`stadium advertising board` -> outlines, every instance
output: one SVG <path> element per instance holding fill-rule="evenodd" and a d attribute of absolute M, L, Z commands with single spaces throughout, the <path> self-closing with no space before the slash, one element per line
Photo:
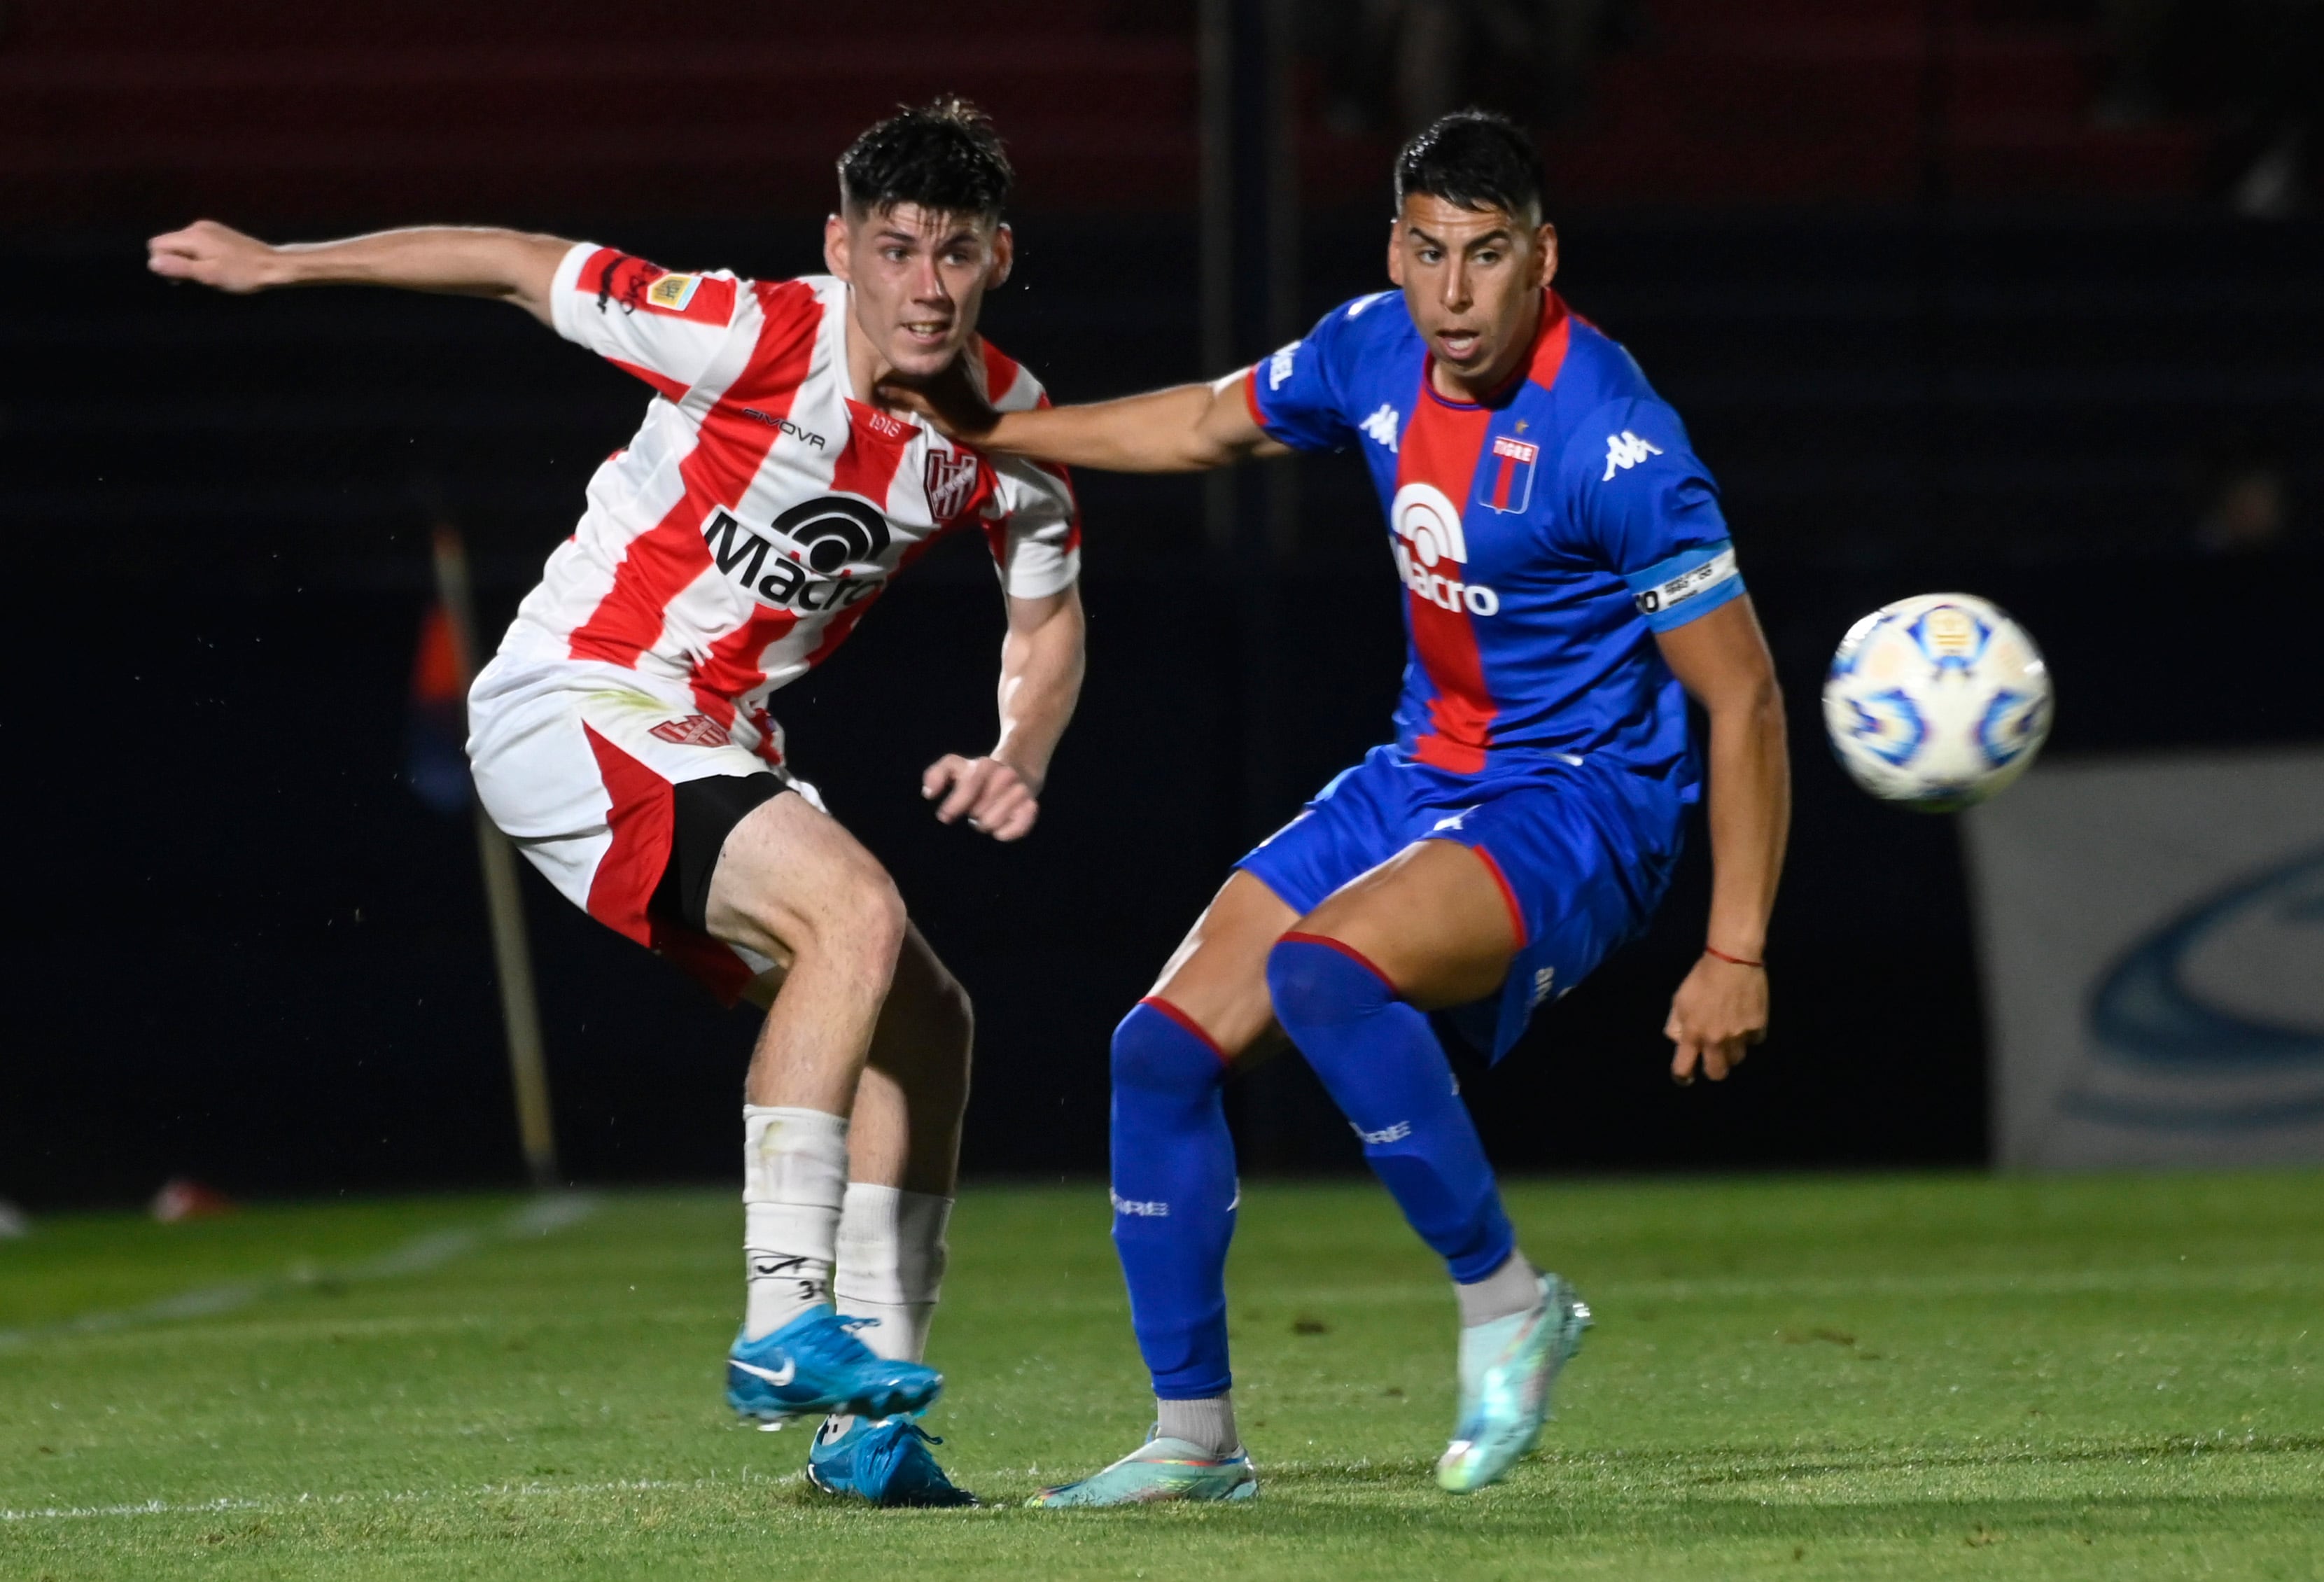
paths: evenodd
<path fill-rule="evenodd" d="M 2043 763 L 2010 792 L 1964 817 L 1992 1052 L 1993 1154 L 2002 1168 L 2038 1170 L 2149 1165 L 2223 1166 L 2324 1161 L 2324 750 Z"/>

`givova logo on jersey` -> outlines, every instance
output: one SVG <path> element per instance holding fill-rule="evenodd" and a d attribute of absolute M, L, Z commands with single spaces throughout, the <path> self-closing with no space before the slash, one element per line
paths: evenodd
<path fill-rule="evenodd" d="M 887 572 L 878 562 L 891 540 L 885 516 L 866 501 L 850 496 L 830 495 L 809 500 L 783 511 L 764 532 L 751 529 L 728 508 L 715 508 L 703 524 L 704 538 L 718 570 L 762 602 L 807 612 L 820 612 L 857 603 L 883 587 Z"/>
<path fill-rule="evenodd" d="M 1458 574 L 1464 569 L 1468 555 L 1461 513 L 1443 491 L 1427 483 L 1413 482 L 1400 487 L 1391 503 L 1392 549 L 1399 576 L 1415 593 L 1444 610 L 1488 618 L 1499 612 L 1499 600 L 1494 588 L 1464 582 Z"/>

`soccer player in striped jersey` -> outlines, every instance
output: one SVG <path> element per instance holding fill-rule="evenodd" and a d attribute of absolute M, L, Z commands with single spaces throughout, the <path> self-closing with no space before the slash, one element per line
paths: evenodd
<path fill-rule="evenodd" d="M 1001 410 L 1040 404 L 1038 382 L 974 333 L 983 294 L 1008 278 L 1013 239 L 1000 216 L 1012 174 L 989 121 L 950 99 L 875 124 L 839 161 L 841 206 L 824 232 L 828 274 L 767 283 L 721 272 L 674 273 L 613 248 L 495 229 L 420 229 L 278 248 L 208 221 L 152 240 L 152 270 L 232 291 L 339 282 L 471 294 L 507 300 L 635 375 L 653 391 L 641 428 L 590 481 L 585 511 L 470 692 L 471 756 L 480 798 L 494 821 L 561 892 L 603 923 L 683 966 L 729 1003 L 743 996 L 769 1007 L 745 1081 L 746 1319 L 729 1359 L 729 1403 L 748 1419 L 824 1416 L 808 1469 L 821 1487 L 890 1504 L 962 1504 L 914 1421 L 943 1383 L 920 1359 L 942 1275 L 970 1053 L 969 1001 L 915 928 L 888 874 L 792 773 L 769 698 L 835 650 L 899 572 L 949 532 L 975 532 L 989 544 L 1007 601 L 997 742 L 986 754 L 942 758 L 922 781 L 937 816 L 1013 842 L 1033 828 L 1050 756 L 1073 712 L 1084 666 L 1077 508 L 1063 472 L 948 442 L 922 420 L 869 404 L 877 380 L 954 369 Z"/>
<path fill-rule="evenodd" d="M 1788 826 L 1788 786 L 1781 702 L 1712 483 L 1679 422 L 1623 348 L 1568 308 L 1553 289 L 1557 235 L 1543 216 L 1543 170 L 1528 139 L 1500 118 L 1463 112 L 1415 137 L 1397 159 L 1388 291 L 1335 308 L 1304 339 L 1221 380 L 1093 406 L 994 414 L 953 380 L 899 393 L 993 453 L 1130 472 L 1184 472 L 1298 450 L 1355 449 L 1370 469 L 1384 509 L 1410 643 L 1396 740 L 1342 774 L 1240 865 L 1112 1041 L 1114 1234 L 1159 1409 L 1147 1445 L 1091 1477 L 1038 1496 L 1055 1506 L 1250 1497 L 1258 1486 L 1231 1407 L 1223 1266 L 1240 1194 L 1220 1089 L 1233 1066 L 1289 1035 L 1331 1091 L 1414 1228 L 1447 1262 L 1461 1314 L 1457 1428 L 1436 1471 L 1442 1487 L 1465 1493 L 1497 1480 L 1538 1438 L 1554 1376 L 1578 1344 L 1589 1312 L 1567 1282 L 1536 1269 L 1517 1246 L 1477 1135 L 1425 1012 L 1439 1010 L 1494 1060 L 1508 1051 L 1537 1005 L 1567 990 L 1644 924 L 1663 897 L 1704 773 L 1685 713 L 1688 694 L 1706 708 L 1713 890 L 1704 952 L 1676 993 L 1667 1021 L 1676 1080 L 1722 1079 L 1765 1031 L 1769 998 L 1761 954 Z"/>

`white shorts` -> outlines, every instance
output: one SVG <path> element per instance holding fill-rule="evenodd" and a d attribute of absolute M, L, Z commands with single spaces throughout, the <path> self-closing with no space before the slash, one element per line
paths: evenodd
<path fill-rule="evenodd" d="M 672 961 L 729 1004 L 774 963 L 753 952 L 713 938 L 650 904 L 672 858 L 674 786 L 713 776 L 772 775 L 821 809 L 816 791 L 780 765 L 736 743 L 681 685 L 597 662 L 520 658 L 503 654 L 480 673 L 469 694 L 469 756 L 479 798 L 491 819 L 562 895 L 606 925 Z"/>

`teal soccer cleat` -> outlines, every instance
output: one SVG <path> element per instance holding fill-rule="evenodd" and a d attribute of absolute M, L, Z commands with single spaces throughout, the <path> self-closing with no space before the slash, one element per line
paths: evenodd
<path fill-rule="evenodd" d="M 876 1420 L 860 1417 L 827 1419 L 811 1446 L 807 1476 L 816 1487 L 833 1495 L 859 1498 L 886 1507 L 954 1507 L 977 1504 L 974 1495 L 952 1485 L 927 1447 L 943 1442 L 904 1416 Z"/>
<path fill-rule="evenodd" d="M 1436 1466 L 1436 1481 L 1446 1492 L 1470 1494 L 1498 1480 L 1535 1445 L 1550 1411 L 1551 1390 L 1559 1373 L 1578 1348 L 1584 1330 L 1591 1325 L 1591 1311 L 1570 1284 L 1553 1273 L 1540 1275 L 1541 1306 L 1528 1312 L 1462 1330 L 1460 1353 L 1461 1402 L 1456 1435 Z"/>
<path fill-rule="evenodd" d="M 1139 1449 L 1079 1482 L 1042 1490 L 1028 1501 L 1028 1506 L 1048 1508 L 1102 1507 L 1174 1501 L 1246 1501 L 1257 1496 L 1259 1485 L 1253 1464 L 1241 1449 L 1226 1458 L 1211 1457 L 1186 1441 L 1150 1434 Z"/>
<path fill-rule="evenodd" d="M 880 1358 L 853 1331 L 875 1320 L 842 1320 L 829 1308 L 817 1308 L 757 1340 L 738 1338 L 728 1358 L 726 1403 L 742 1417 L 776 1427 L 798 1415 L 848 1412 L 880 1418 L 923 1410 L 935 1402 L 944 1386 L 941 1374 L 919 1364 Z"/>

